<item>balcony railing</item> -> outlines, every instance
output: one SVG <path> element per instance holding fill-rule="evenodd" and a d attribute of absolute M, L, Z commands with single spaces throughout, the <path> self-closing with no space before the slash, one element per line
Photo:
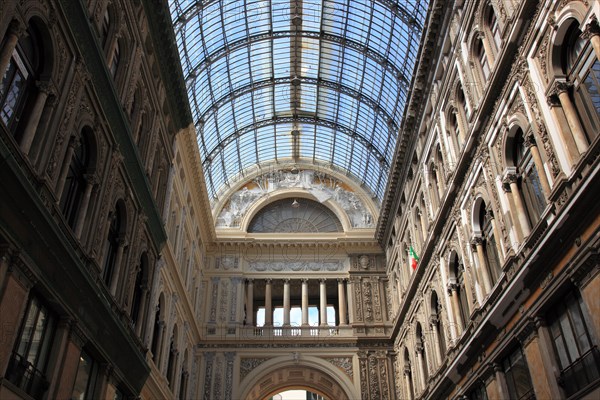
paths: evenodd
<path fill-rule="evenodd" d="M 20 355 L 14 352 L 10 360 L 6 376 L 7 380 L 26 392 L 32 397 L 36 399 L 41 399 L 48 388 L 49 384 L 42 372 L 37 369 L 29 362 Z"/>
<path fill-rule="evenodd" d="M 596 346 L 594 346 L 561 372 L 560 381 L 561 386 L 565 389 L 565 394 L 569 397 L 578 392 L 588 387 L 593 383 L 600 383 L 600 352 Z"/>
<path fill-rule="evenodd" d="M 234 328 L 228 327 L 206 326 L 206 333 L 208 337 L 213 337 L 224 336 L 232 339 L 236 338 L 243 339 L 253 339 L 258 340 L 273 339 L 273 340 L 294 338 L 299 339 L 319 339 L 328 338 L 353 337 L 353 329 L 349 326 L 308 326 L 304 327 L 294 326 L 258 327 L 250 327 L 246 326 Z"/>

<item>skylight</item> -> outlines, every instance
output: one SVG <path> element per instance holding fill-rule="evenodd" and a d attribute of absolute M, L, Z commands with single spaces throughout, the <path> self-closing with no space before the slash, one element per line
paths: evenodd
<path fill-rule="evenodd" d="M 169 0 L 170 8 L 209 193 L 214 201 L 249 168 L 298 162 L 326 165 L 344 172 L 380 200 L 383 196 L 415 62 L 427 7 L 427 1 L 307 0 L 236 1 L 194 0 Z"/>

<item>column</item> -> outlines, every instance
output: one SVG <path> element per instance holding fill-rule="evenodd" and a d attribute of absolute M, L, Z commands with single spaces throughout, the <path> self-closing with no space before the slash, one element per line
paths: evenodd
<path fill-rule="evenodd" d="M 425 376 L 425 366 L 423 360 L 424 353 L 423 344 L 419 342 L 416 346 L 415 352 L 416 352 L 417 363 L 419 371 L 419 379 L 421 384 L 420 389 L 423 390 L 427 385 L 426 379 Z"/>
<path fill-rule="evenodd" d="M 409 400 L 412 400 L 414 395 L 413 390 L 411 368 L 410 364 L 405 364 L 404 367 L 404 375 L 406 390 L 408 397 Z"/>
<path fill-rule="evenodd" d="M 273 325 L 273 321 L 272 316 L 273 316 L 272 303 L 272 280 L 269 278 L 267 278 L 265 284 L 265 326 L 269 326 L 269 327 Z"/>
<path fill-rule="evenodd" d="M 561 109 L 561 104 L 557 95 L 552 93 L 546 99 L 555 125 L 560 137 L 560 141 L 559 146 L 563 151 L 570 166 L 572 166 L 579 157 L 579 153 L 573 137 L 569 131 L 570 129 L 568 123 L 562 115 L 562 111 L 560 112 L 556 109 Z"/>
<path fill-rule="evenodd" d="M 477 35 L 477 39 L 481 40 L 486 54 L 485 55 L 487 58 L 490 69 L 492 72 L 494 64 L 495 60 L 495 56 L 490 46 L 490 44 L 483 33 L 484 32 L 479 32 Z"/>
<path fill-rule="evenodd" d="M 110 285 L 110 291 L 113 296 L 116 296 L 117 283 L 119 282 L 120 277 L 121 263 L 124 250 L 127 243 L 124 238 L 118 238 L 118 245 L 117 254 L 115 260 L 114 269 L 112 273 Z"/>
<path fill-rule="evenodd" d="M 284 307 L 283 324 L 285 326 L 289 326 L 290 324 L 290 280 L 285 278 L 284 283 L 284 290 L 283 307 Z"/>
<path fill-rule="evenodd" d="M 161 321 L 158 322 L 158 329 L 156 333 L 158 337 L 157 341 L 156 350 L 156 354 L 153 354 L 153 360 L 155 365 L 159 370 L 160 368 L 161 361 L 161 357 L 163 342 L 164 338 L 165 322 L 161 320 Z"/>
<path fill-rule="evenodd" d="M 142 290 L 140 302 L 139 316 L 138 314 L 135 328 L 136 334 L 139 338 L 142 338 L 142 329 L 145 324 L 147 304 L 148 302 L 148 296 L 149 288 L 145 283 L 142 287 Z"/>
<path fill-rule="evenodd" d="M 503 248 L 502 242 L 503 244 L 503 239 L 496 223 L 493 211 L 490 208 L 486 210 L 487 217 L 490 221 L 494 235 L 496 244 L 497 251 L 500 258 L 501 266 L 504 262 L 505 258 Z"/>
<path fill-rule="evenodd" d="M 457 290 L 457 285 L 454 283 L 448 284 L 449 292 L 451 299 L 452 306 L 453 310 L 454 318 L 457 327 L 461 329 L 459 333 L 459 329 L 456 329 L 455 333 L 455 337 L 458 337 L 460 332 L 462 333 L 464 322 L 462 319 L 460 311 L 460 307 L 458 299 Z"/>
<path fill-rule="evenodd" d="M 500 400 L 501 399 L 510 399 L 505 375 L 501 365 L 494 363 L 493 366 L 496 384 Z"/>
<path fill-rule="evenodd" d="M 493 286 L 491 280 L 491 278 L 489 274 L 489 270 L 483 247 L 483 238 L 479 236 L 472 238 L 471 243 L 472 247 L 476 247 L 475 248 L 479 265 L 479 270 L 482 281 L 482 285 L 487 295 L 490 292 Z"/>
<path fill-rule="evenodd" d="M 438 315 L 432 314 L 429 321 L 430 323 L 432 333 L 432 337 L 434 345 L 434 355 L 436 359 L 436 366 L 441 365 L 443 357 L 442 356 L 440 346 L 440 340 L 439 336 L 438 327 L 439 320 Z"/>
<path fill-rule="evenodd" d="M 529 149 L 531 153 L 540 181 L 545 197 L 548 198 L 551 192 L 550 186 L 547 177 L 543 164 L 540 153 L 533 135 L 528 135 L 525 139 L 525 144 Z"/>
<path fill-rule="evenodd" d="M 56 187 L 55 192 L 57 195 L 57 204 L 60 204 L 61 199 L 64 186 L 72 158 L 76 147 L 80 145 L 80 143 L 75 136 L 71 136 L 69 140 L 68 146 L 64 157 Z"/>
<path fill-rule="evenodd" d="M 31 112 L 29 115 L 20 143 L 21 150 L 24 154 L 28 154 L 34 139 L 42 113 L 48 97 L 51 92 L 51 86 L 49 82 L 45 82 L 37 81 L 36 84 L 38 87 L 39 92 L 35 100 L 35 102 Z"/>
<path fill-rule="evenodd" d="M 353 324 L 354 322 L 354 295 L 353 297 L 354 289 L 354 285 L 351 279 L 348 279 L 346 288 L 347 290 L 348 315 L 348 320 L 349 324 Z"/>
<path fill-rule="evenodd" d="M 7 28 L 6 37 L 4 45 L 0 50 L 0 76 L 4 76 L 7 69 L 14 50 L 15 50 L 19 37 L 25 32 L 25 28 L 20 22 L 16 20 L 12 20 Z"/>
<path fill-rule="evenodd" d="M 301 303 L 302 311 L 302 326 L 308 326 L 309 324 L 308 313 L 308 279 L 306 278 L 305 277 L 302 281 Z"/>
<path fill-rule="evenodd" d="M 582 38 L 589 38 L 597 58 L 600 60 L 600 26 L 597 20 L 595 19 L 588 23 L 582 33 Z"/>
<path fill-rule="evenodd" d="M 344 286 L 344 279 L 338 279 L 338 299 L 339 305 L 338 309 L 339 315 L 339 324 L 342 325 L 347 325 L 346 312 L 347 314 L 346 306 L 346 302 Z"/>
<path fill-rule="evenodd" d="M 326 286 L 326 281 L 323 277 L 323 279 L 320 279 L 320 305 L 319 310 L 320 316 L 320 320 L 319 322 L 320 326 L 326 326 L 327 324 L 327 309 Z"/>
<path fill-rule="evenodd" d="M 566 119 L 576 144 L 579 153 L 584 153 L 588 147 L 587 139 L 580 121 L 577 112 L 569 94 L 569 90 L 573 85 L 569 82 L 564 82 L 556 81 L 554 90 L 564 111 Z"/>
<path fill-rule="evenodd" d="M 529 235 L 530 231 L 529 221 L 528 220 L 525 207 L 523 203 L 519 188 L 517 183 L 518 177 L 514 168 L 509 168 L 505 173 L 503 181 L 504 186 L 508 185 L 516 208 L 516 213 L 515 218 L 518 222 L 521 229 L 522 236 L 521 239 L 525 238 Z"/>
<path fill-rule="evenodd" d="M 537 334 L 537 346 L 539 346 L 540 355 L 542 360 L 544 372 L 546 376 L 547 385 L 547 389 L 550 394 L 548 398 L 565 398 L 561 388 L 558 384 L 554 371 L 559 371 L 560 369 L 554 351 L 554 346 L 552 337 L 550 331 L 546 325 L 546 321 L 541 318 L 537 317 L 533 320 Z"/>
<path fill-rule="evenodd" d="M 97 182 L 96 176 L 92 174 L 88 174 L 85 176 L 86 180 L 86 185 L 80 208 L 78 212 L 77 219 L 75 226 L 75 234 L 78 239 L 81 239 L 81 234 L 85 225 L 85 220 L 90 201 L 92 191 L 95 186 Z"/>
<path fill-rule="evenodd" d="M 254 326 L 253 309 L 254 311 L 253 298 L 254 298 L 253 291 L 253 279 L 248 279 L 247 283 L 246 302 L 246 324 L 250 326 Z"/>

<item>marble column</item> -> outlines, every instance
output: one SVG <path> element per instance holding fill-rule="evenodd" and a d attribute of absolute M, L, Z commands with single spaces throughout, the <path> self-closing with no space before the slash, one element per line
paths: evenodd
<path fill-rule="evenodd" d="M 483 247 L 483 237 L 477 236 L 471 239 L 471 244 L 474 248 L 478 259 L 480 275 L 482 280 L 482 285 L 486 294 L 490 293 L 493 286 L 489 272 L 488 264 L 485 255 Z"/>
<path fill-rule="evenodd" d="M 283 303 L 284 310 L 283 321 L 283 325 L 285 326 L 289 326 L 290 324 L 290 282 L 289 278 L 284 280 Z"/>
<path fill-rule="evenodd" d="M 354 322 L 354 306 L 353 283 L 351 279 L 348 279 L 346 286 L 347 292 L 348 315 L 348 320 L 349 324 L 353 324 Z"/>
<path fill-rule="evenodd" d="M 600 26 L 597 20 L 593 19 L 590 23 L 588 23 L 582 33 L 582 37 L 589 38 L 595 53 L 598 60 L 600 60 Z"/>
<path fill-rule="evenodd" d="M 124 250 L 127 244 L 126 240 L 122 238 L 118 238 L 118 246 L 112 273 L 110 284 L 110 291 L 113 296 L 116 296 L 117 285 L 120 279 L 121 266 Z"/>
<path fill-rule="evenodd" d="M 0 76 L 4 76 L 9 64 L 10 60 L 18 42 L 20 36 L 21 36 L 26 32 L 24 26 L 20 22 L 16 20 L 12 20 L 9 24 L 8 28 L 6 32 L 5 37 L 4 44 L 0 50 Z"/>
<path fill-rule="evenodd" d="M 76 148 L 80 145 L 80 143 L 75 136 L 71 136 L 68 145 L 65 156 L 64 157 L 59 176 L 55 190 L 55 193 L 57 193 L 57 204 L 60 204 L 61 199 L 64 186 L 74 152 Z"/>
<path fill-rule="evenodd" d="M 347 314 L 346 306 L 346 302 L 344 286 L 344 279 L 338 279 L 338 299 L 339 325 L 347 325 L 346 312 Z"/>
<path fill-rule="evenodd" d="M 250 326 L 254 326 L 254 312 L 253 314 L 254 307 L 253 302 L 254 304 L 253 283 L 253 279 L 248 279 L 247 283 L 246 302 L 246 324 Z"/>
<path fill-rule="evenodd" d="M 327 309 L 326 286 L 326 280 L 321 278 L 320 283 L 320 305 L 319 309 L 320 317 L 320 326 L 326 326 L 327 324 Z"/>
<path fill-rule="evenodd" d="M 96 176 L 92 174 L 86 176 L 86 185 L 80 207 L 78 212 L 77 219 L 75 226 L 75 234 L 78 239 L 81 239 L 83 228 L 86 224 L 84 223 L 87 215 L 87 211 L 89 206 L 92 191 L 95 186 L 97 182 Z"/>
<path fill-rule="evenodd" d="M 265 284 L 265 326 L 269 326 L 269 327 L 273 325 L 273 320 L 272 297 L 272 280 L 269 278 L 267 278 Z"/>
<path fill-rule="evenodd" d="M 28 154 L 34 139 L 46 101 L 51 92 L 51 84 L 48 82 L 41 82 L 36 82 L 39 91 L 34 103 L 34 105 L 28 116 L 26 125 L 20 143 L 21 150 L 24 154 Z"/>
<path fill-rule="evenodd" d="M 438 330 L 438 326 L 439 320 L 438 315 L 432 314 L 429 319 L 432 334 L 432 338 L 434 345 L 434 354 L 436 361 L 436 366 L 441 365 L 443 356 L 441 353 L 440 344 L 440 336 Z"/>
<path fill-rule="evenodd" d="M 577 112 L 575 106 L 572 101 L 568 90 L 573 86 L 570 82 L 563 82 L 557 81 L 554 89 L 565 114 L 566 119 L 576 144 L 579 153 L 583 153 L 587 150 L 588 146 L 587 140 Z"/>
<path fill-rule="evenodd" d="M 513 171 L 507 171 L 503 180 L 503 185 L 509 187 L 511 192 L 516 211 L 515 219 L 517 220 L 521 229 L 522 236 L 522 240 L 526 238 L 529 234 L 531 230 L 528 219 L 527 214 L 517 182 L 518 178 L 517 174 Z"/>
<path fill-rule="evenodd" d="M 464 321 L 462 321 L 462 317 L 460 311 L 460 306 L 458 298 L 457 289 L 457 284 L 449 284 L 449 290 L 453 311 L 455 321 L 458 329 L 456 329 L 456 336 L 457 338 L 462 331 L 464 326 Z"/>
<path fill-rule="evenodd" d="M 302 309 L 302 326 L 309 326 L 308 311 L 308 279 L 304 278 L 302 281 L 301 305 Z"/>
<path fill-rule="evenodd" d="M 528 135 L 525 139 L 525 144 L 529 149 L 531 153 L 537 172 L 546 200 L 549 197 L 551 190 L 538 146 L 533 135 Z"/>

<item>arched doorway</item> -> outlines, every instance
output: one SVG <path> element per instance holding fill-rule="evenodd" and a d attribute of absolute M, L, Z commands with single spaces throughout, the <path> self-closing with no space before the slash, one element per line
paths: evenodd
<path fill-rule="evenodd" d="M 239 398 L 245 400 L 263 400 L 288 389 L 303 389 L 323 396 L 328 399 L 335 400 L 348 400 L 361 397 L 350 378 L 332 364 L 317 357 L 304 356 L 300 359 L 290 361 L 290 357 L 280 357 L 266 362 L 247 376 L 241 383 L 240 394 Z"/>

